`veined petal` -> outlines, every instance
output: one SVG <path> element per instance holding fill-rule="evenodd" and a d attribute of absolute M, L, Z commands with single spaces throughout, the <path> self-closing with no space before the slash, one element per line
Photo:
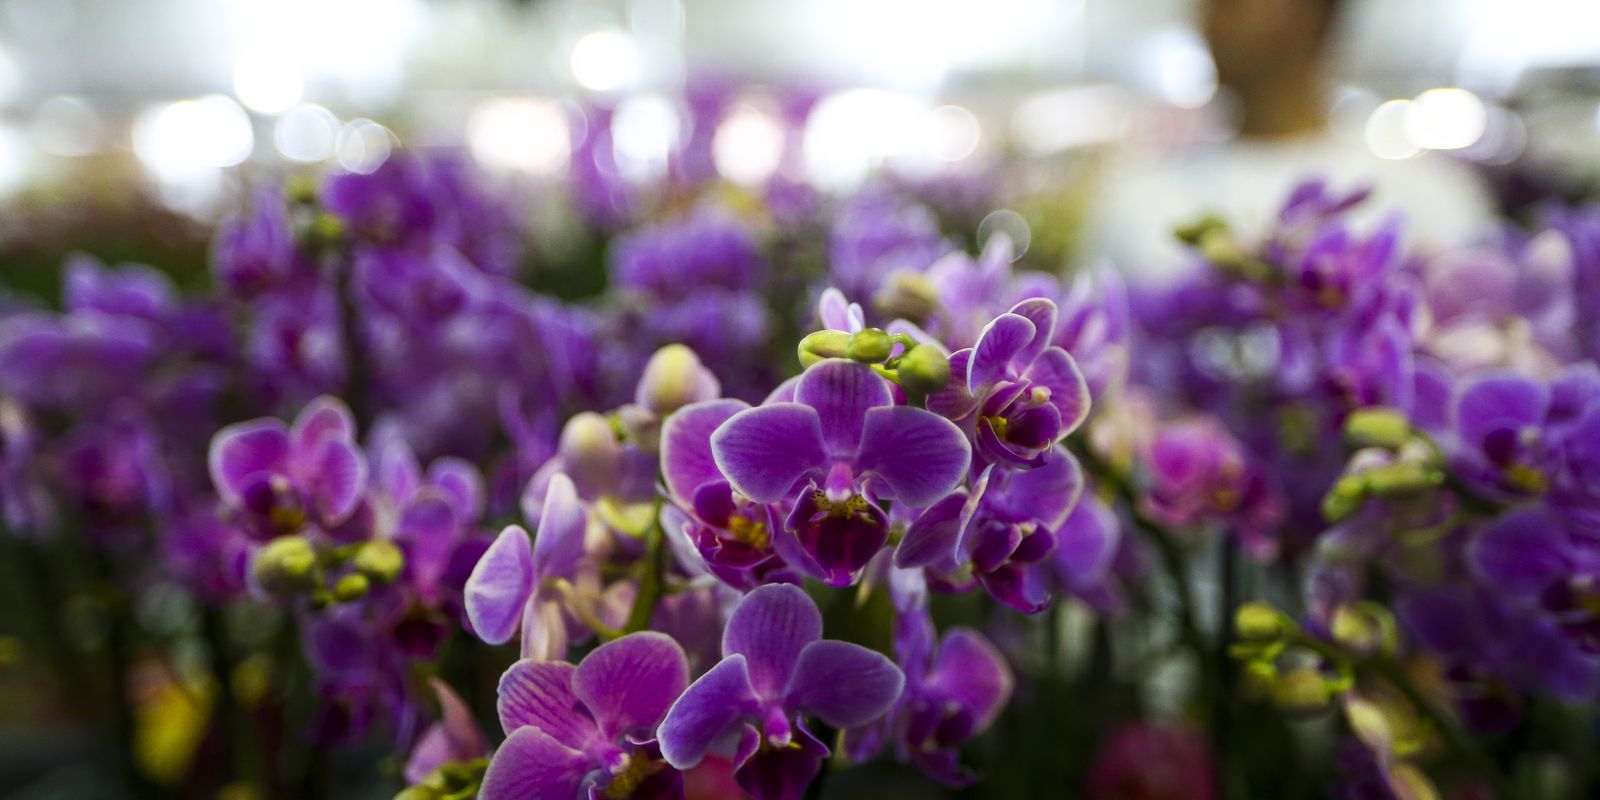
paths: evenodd
<path fill-rule="evenodd" d="M 532 566 L 539 578 L 568 577 L 584 553 L 584 537 L 587 520 L 585 511 L 578 498 L 575 485 L 565 473 L 555 473 L 549 481 L 533 547 Z"/>
<path fill-rule="evenodd" d="M 825 328 L 850 332 L 860 331 L 861 321 L 861 311 L 858 305 L 851 314 L 853 305 L 839 289 L 831 287 L 823 291 L 818 301 L 817 312 L 820 321 Z M 856 325 L 852 329 L 852 321 Z"/>
<path fill-rule="evenodd" d="M 814 409 L 819 418 L 824 445 L 830 456 L 845 457 L 855 454 L 860 445 L 865 417 L 871 409 L 890 405 L 893 401 L 887 382 L 867 365 L 843 359 L 826 359 L 814 365 L 803 373 L 796 389 L 796 402 Z"/>
<path fill-rule="evenodd" d="M 888 490 L 885 494 L 906 505 L 914 507 L 926 506 L 948 494 L 966 477 L 972 459 L 967 437 L 949 420 L 926 410 L 903 406 L 873 409 L 868 413 L 857 462 L 858 470 L 878 477 Z"/>
<path fill-rule="evenodd" d="M 1062 525 L 1056 528 L 1057 545 L 1052 557 L 1058 579 L 1068 588 L 1074 590 L 1087 590 L 1097 586 L 1109 571 L 1121 539 L 1120 526 L 1115 514 L 1096 497 L 1089 493 L 1081 498 Z"/>
<path fill-rule="evenodd" d="M 573 675 L 572 690 L 593 715 L 603 737 L 608 741 L 614 741 L 623 734 L 644 731 L 652 739 L 657 725 L 688 684 L 688 664 L 682 648 L 669 635 L 641 631 L 604 644 L 586 656 Z"/>
<path fill-rule="evenodd" d="M 1474 571 L 1489 585 L 1506 592 L 1522 596 L 1536 595 L 1570 570 L 1567 535 L 1559 518 L 1541 509 L 1527 509 L 1510 513 L 1481 532 L 1469 545 L 1468 558 Z"/>
<path fill-rule="evenodd" d="M 1054 336 L 1059 312 L 1055 302 L 1045 297 L 1031 297 L 1022 300 L 1010 309 L 1009 313 L 1024 317 L 1034 324 L 1036 333 L 1028 345 L 1018 352 L 1014 363 L 1020 368 L 1025 368 L 1029 364 L 1049 345 Z"/>
<path fill-rule="evenodd" d="M 1061 526 L 1072 511 L 1082 493 L 1084 481 L 1081 468 L 1075 457 L 1064 447 L 1058 445 L 1041 454 L 1042 462 L 1032 470 L 1012 472 L 1007 476 L 1001 493 L 1007 506 L 1017 513 L 1025 514 L 1045 527 L 1053 530 Z"/>
<path fill-rule="evenodd" d="M 750 684 L 759 695 L 766 698 L 777 698 L 788 683 L 800 653 L 808 645 L 822 637 L 822 619 L 813 601 L 800 588 L 787 584 L 771 584 L 757 588 L 743 598 L 731 614 L 723 634 L 722 647 L 725 656 L 742 655 L 747 662 Z"/>
<path fill-rule="evenodd" d="M 467 616 L 473 630 L 480 639 L 491 644 L 504 644 L 518 628 L 524 608 L 533 591 L 534 573 L 531 544 L 527 532 L 519 526 L 511 525 L 506 527 L 475 565 L 465 585 L 464 600 Z"/>
<path fill-rule="evenodd" d="M 979 406 L 980 400 L 968 390 L 965 378 L 974 352 L 971 348 L 963 348 L 952 353 L 949 360 L 952 379 L 943 390 L 929 396 L 926 401 L 927 409 L 950 420 L 963 420 Z"/>
<path fill-rule="evenodd" d="M 795 394 L 801 376 L 796 375 L 783 381 L 763 399 L 761 405 L 770 405 L 778 403 L 790 403 L 795 401 Z"/>
<path fill-rule="evenodd" d="M 502 675 L 498 687 L 497 713 L 503 729 L 508 735 L 523 727 L 537 727 L 557 742 L 577 750 L 587 749 L 599 732 L 594 720 L 584 708 L 572 686 L 577 667 L 565 662 L 536 662 L 524 660 L 514 664 Z"/>
<path fill-rule="evenodd" d="M 955 628 L 948 632 L 940 646 L 936 660 L 925 681 L 924 689 L 937 692 L 958 703 L 974 717 L 974 729 L 981 730 L 989 725 L 1008 702 L 1014 683 L 1012 672 L 1004 657 L 987 639 L 977 632 L 966 628 Z"/>
<path fill-rule="evenodd" d="M 435 587 L 447 568 L 458 537 L 458 524 L 452 504 L 444 495 L 434 489 L 418 495 L 403 511 L 396 528 L 395 539 L 403 544 L 406 550 L 406 567 L 414 582 L 421 587 Z"/>
<path fill-rule="evenodd" d="M 1051 392 L 1049 402 L 1061 413 L 1061 434 L 1066 435 L 1077 429 L 1087 417 L 1090 411 L 1091 399 L 1088 385 L 1076 362 L 1066 350 L 1058 347 L 1049 347 L 1042 351 L 1026 375 L 1032 385 L 1047 387 Z"/>
<path fill-rule="evenodd" d="M 867 724 L 887 713 L 899 697 L 904 685 L 904 675 L 893 662 L 880 653 L 852 643 L 830 640 L 812 641 L 800 654 L 797 665 L 786 689 L 786 706 L 805 710 L 837 729 L 853 728 Z"/>
<path fill-rule="evenodd" d="M 820 474 L 827 462 L 821 423 L 815 409 L 795 403 L 779 403 L 745 410 L 734 415 L 716 429 L 711 438 L 712 450 L 717 467 L 737 490 L 756 502 L 768 503 L 786 499 L 801 480 L 811 473 Z"/>
<path fill-rule="evenodd" d="M 286 473 L 290 439 L 283 423 L 277 419 L 265 418 L 223 427 L 212 439 L 208 456 L 208 465 L 213 483 L 220 496 L 230 504 L 236 506 L 241 503 L 240 493 L 250 476 L 265 473 Z"/>
<path fill-rule="evenodd" d="M 300 476 L 301 483 L 309 483 L 309 488 L 317 513 L 326 524 L 335 525 L 347 519 L 359 504 L 365 491 L 367 476 L 367 463 L 353 442 L 343 438 L 328 437 L 321 440 L 308 474 Z"/>
<path fill-rule="evenodd" d="M 950 495 L 928 507 L 911 525 L 894 553 L 894 566 L 902 568 L 935 567 L 956 567 L 961 530 L 961 513 L 967 499 L 967 492 L 958 489 Z"/>
<path fill-rule="evenodd" d="M 724 479 L 715 462 L 711 444 L 712 435 L 720 425 L 739 412 L 750 407 L 746 402 L 732 399 L 722 399 L 696 403 L 683 407 L 666 419 L 661 432 L 660 454 L 663 477 L 670 495 L 678 502 L 686 506 L 692 503 L 696 489 L 707 483 Z"/>
<path fill-rule="evenodd" d="M 1547 388 L 1542 384 L 1517 375 L 1497 375 L 1480 379 L 1465 389 L 1457 402 L 1456 415 L 1462 438 L 1469 447 L 1482 447 L 1486 436 L 1502 428 L 1514 430 L 1538 424 L 1542 419 L 1549 401 Z"/>
<path fill-rule="evenodd" d="M 331 437 L 353 442 L 355 438 L 355 424 L 350 409 L 343 401 L 333 396 L 324 395 L 312 400 L 297 416 L 290 431 L 295 450 L 312 451 L 321 441 Z"/>
<path fill-rule="evenodd" d="M 471 462 L 455 457 L 442 457 L 429 464 L 427 472 L 427 482 L 445 493 L 451 501 L 459 520 L 464 523 L 476 520 L 483 515 L 485 500 L 485 491 L 481 474 Z"/>
<path fill-rule="evenodd" d="M 671 707 L 658 728 L 657 737 L 664 760 L 681 771 L 698 765 L 710 749 L 744 718 L 758 714 L 760 706 L 751 683 L 744 657 L 736 654 L 724 659 L 689 686 Z"/>
<path fill-rule="evenodd" d="M 572 800 L 578 796 L 584 779 L 594 767 L 585 754 L 561 744 L 537 728 L 525 727 L 514 731 L 495 754 L 484 777 L 478 796 L 482 800 Z"/>
<path fill-rule="evenodd" d="M 520 653 L 522 659 L 538 662 L 564 660 L 566 656 L 570 638 L 565 616 L 559 603 L 544 597 L 540 587 L 536 586 L 522 614 Z"/>
<path fill-rule="evenodd" d="M 1036 337 L 1037 331 L 1032 321 L 1016 314 L 1007 313 L 1001 315 L 988 323 L 979 335 L 965 376 L 968 390 L 976 394 L 983 388 L 999 379 L 1012 377 L 1012 361 L 1026 350 Z"/>

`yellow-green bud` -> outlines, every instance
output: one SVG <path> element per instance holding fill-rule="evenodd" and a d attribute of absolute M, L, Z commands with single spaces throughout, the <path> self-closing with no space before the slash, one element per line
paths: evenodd
<path fill-rule="evenodd" d="M 1355 411 L 1347 419 L 1344 426 L 1344 435 L 1348 442 L 1357 447 L 1379 447 L 1391 450 L 1399 450 L 1412 436 L 1412 427 L 1405 415 L 1396 409 L 1384 407 L 1375 407 Z"/>
<path fill-rule="evenodd" d="M 1384 497 L 1411 495 L 1441 484 L 1444 478 L 1443 473 L 1432 466 L 1420 463 L 1402 461 L 1372 469 L 1364 473 L 1366 488 L 1374 495 Z"/>
<path fill-rule="evenodd" d="M 898 377 L 902 386 L 910 393 L 926 395 L 935 393 L 945 388 L 952 379 L 948 357 L 941 353 L 934 346 L 922 345 L 910 350 L 900 358 L 898 366 Z"/>
<path fill-rule="evenodd" d="M 1340 607 L 1336 610 L 1332 621 L 1331 632 L 1334 639 L 1351 650 L 1362 653 L 1392 652 L 1397 645 L 1398 635 L 1397 624 L 1392 614 L 1385 608 L 1373 602 L 1363 602 L 1353 606 Z"/>
<path fill-rule="evenodd" d="M 1280 638 L 1286 631 L 1286 619 L 1279 611 L 1267 603 L 1256 601 L 1242 604 L 1236 612 L 1235 624 L 1238 638 L 1248 641 L 1271 641 Z"/>
<path fill-rule="evenodd" d="M 1366 498 L 1366 480 L 1360 475 L 1347 475 L 1340 478 L 1323 499 L 1322 510 L 1325 519 L 1331 523 L 1337 523 L 1356 513 L 1364 505 Z"/>
<path fill-rule="evenodd" d="M 270 594 L 291 594 L 312 588 L 317 562 L 317 554 L 311 542 L 303 536 L 289 535 L 271 540 L 256 553 L 251 565 L 252 575 L 256 583 Z"/>
<path fill-rule="evenodd" d="M 682 344 L 670 344 L 661 348 L 651 357 L 642 374 L 636 394 L 636 401 L 663 416 L 691 403 L 712 398 L 718 394 L 717 382 L 692 349 Z"/>
<path fill-rule="evenodd" d="M 1272 693 L 1275 704 L 1290 712 L 1311 713 L 1322 711 L 1328 707 L 1330 698 L 1326 680 L 1317 669 L 1307 666 L 1293 668 L 1280 675 L 1274 684 Z"/>
<path fill-rule="evenodd" d="M 389 583 L 400 575 L 405 565 L 404 553 L 397 545 L 386 539 L 375 539 L 362 544 L 356 552 L 352 562 L 353 567 L 360 573 L 376 583 Z"/>
<path fill-rule="evenodd" d="M 874 306 L 884 318 L 900 318 L 916 321 L 923 320 L 935 312 L 940 306 L 934 284 L 922 273 L 909 270 L 896 270 L 888 276 L 883 287 L 873 298 Z"/>
<path fill-rule="evenodd" d="M 1227 224 L 1225 220 L 1215 214 L 1209 214 L 1178 226 L 1173 230 L 1173 234 L 1182 242 L 1191 246 L 1197 245 L 1206 234 L 1213 230 L 1227 230 Z"/>
<path fill-rule="evenodd" d="M 558 452 L 566 472 L 584 496 L 607 494 L 616 487 L 622 468 L 623 450 L 618 438 L 618 431 L 609 418 L 594 412 L 582 412 L 569 419 L 563 428 L 558 445 Z"/>
<path fill-rule="evenodd" d="M 824 359 L 846 357 L 852 340 L 851 333 L 835 330 L 823 330 L 809 334 L 800 341 L 798 348 L 798 356 L 802 367 L 808 367 Z"/>
<path fill-rule="evenodd" d="M 318 190 L 317 181 L 313 176 L 301 174 L 291 177 L 285 184 L 285 196 L 290 203 L 310 205 L 317 201 Z"/>
<path fill-rule="evenodd" d="M 320 242 L 334 242 L 345 234 L 345 225 L 341 219 L 331 214 L 321 213 L 316 215 L 311 224 L 310 233 L 313 238 Z"/>
<path fill-rule="evenodd" d="M 893 343 L 888 333 L 879 328 L 867 328 L 851 336 L 846 350 L 847 358 L 864 363 L 882 363 L 892 354 Z"/>
<path fill-rule="evenodd" d="M 360 599 L 366 595 L 370 587 L 370 582 L 366 575 L 359 573 L 351 573 L 340 578 L 335 584 L 333 591 L 333 595 L 336 601 L 343 603 Z"/>

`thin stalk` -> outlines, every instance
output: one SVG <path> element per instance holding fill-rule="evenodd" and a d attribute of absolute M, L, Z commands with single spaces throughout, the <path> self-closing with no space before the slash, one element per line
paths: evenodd
<path fill-rule="evenodd" d="M 624 633 L 640 632 L 647 629 L 663 593 L 664 586 L 663 575 L 665 563 L 664 533 L 659 522 L 659 505 L 657 516 L 645 533 L 645 554 L 643 559 L 638 592 L 624 627 Z"/>

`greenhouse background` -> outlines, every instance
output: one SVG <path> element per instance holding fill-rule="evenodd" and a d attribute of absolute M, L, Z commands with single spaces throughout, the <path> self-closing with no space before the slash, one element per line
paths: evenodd
<path fill-rule="evenodd" d="M 418 800 L 617 798 L 1560 799 L 1600 797 L 1600 38 L 1600 7 L 1587 0 L 814 0 L 208 0 L 0 0 L 0 796 L 11 798 L 390 798 Z"/>

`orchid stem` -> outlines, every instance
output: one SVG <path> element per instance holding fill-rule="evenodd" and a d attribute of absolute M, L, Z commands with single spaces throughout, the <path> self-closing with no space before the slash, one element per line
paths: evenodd
<path fill-rule="evenodd" d="M 664 532 L 659 522 L 659 503 L 656 516 L 645 533 L 645 551 L 639 585 L 638 593 L 624 628 L 625 633 L 639 632 L 648 628 L 656 608 L 663 594 L 664 548 Z"/>

